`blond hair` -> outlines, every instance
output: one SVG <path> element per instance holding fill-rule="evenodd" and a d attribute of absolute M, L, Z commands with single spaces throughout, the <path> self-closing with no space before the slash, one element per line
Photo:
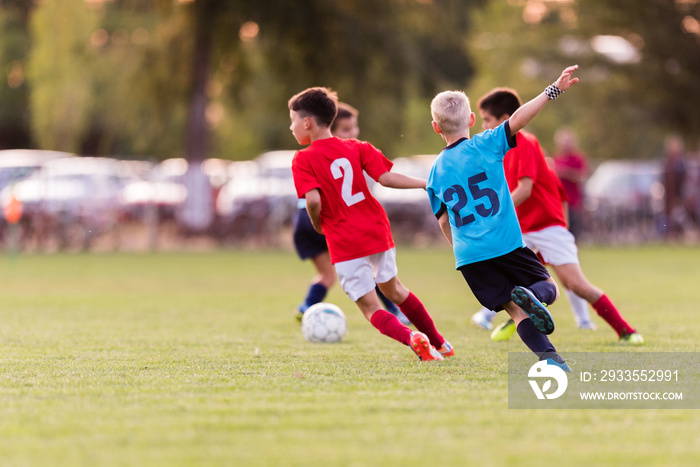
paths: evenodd
<path fill-rule="evenodd" d="M 443 133 L 449 135 L 456 134 L 469 129 L 469 125 L 471 114 L 471 109 L 469 99 L 463 91 L 444 91 L 435 96 L 431 103 L 431 112 L 433 120 L 437 123 Z"/>

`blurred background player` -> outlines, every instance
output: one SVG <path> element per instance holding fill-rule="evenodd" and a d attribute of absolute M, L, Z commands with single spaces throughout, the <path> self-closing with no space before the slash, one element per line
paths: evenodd
<path fill-rule="evenodd" d="M 684 224 L 689 217 L 685 204 L 684 193 L 688 175 L 688 166 L 683 141 L 678 135 L 668 135 L 664 142 L 663 172 L 664 198 L 664 232 L 667 239 L 679 238 L 684 230 Z"/>
<path fill-rule="evenodd" d="M 396 252 L 387 214 L 370 192 L 364 173 L 384 186 L 394 188 L 425 188 L 425 180 L 412 177 L 390 171 L 393 165 L 381 152 L 369 143 L 355 139 L 343 139 L 333 136 L 330 127 L 337 114 L 337 94 L 326 88 L 316 87 L 307 89 L 289 99 L 291 130 L 297 142 L 304 147 L 296 153 L 292 162 L 292 172 L 298 197 L 306 199 L 308 215 L 314 228 L 318 233 L 325 233 L 329 252 L 341 286 L 349 298 L 354 301 L 367 320 L 383 334 L 411 348 L 422 361 L 441 360 L 454 354 L 454 349 L 438 332 L 431 317 L 420 300 L 399 281 L 396 260 Z M 397 317 L 383 309 L 375 290 L 377 285 L 388 298 L 395 302 L 418 330 L 413 331 L 399 321 Z"/>
<path fill-rule="evenodd" d="M 583 231 L 584 217 L 584 184 L 589 172 L 589 165 L 587 157 L 577 146 L 577 138 L 574 132 L 568 128 L 561 128 L 555 134 L 555 142 L 556 148 L 553 156 L 555 171 L 558 176 L 567 195 L 569 212 L 568 217 L 569 223 L 568 228 L 575 238 L 579 237 Z"/>
<path fill-rule="evenodd" d="M 580 327 L 591 327 L 587 307 L 581 310 L 581 301 L 578 297 L 585 299 L 610 326 L 616 331 L 621 342 L 638 345 L 643 343 L 643 338 L 624 319 L 604 292 L 589 282 L 580 268 L 577 248 L 573 234 L 567 230 L 562 200 L 556 176 L 549 167 L 539 143 L 534 135 L 521 130 L 516 136 L 517 145 L 506 154 L 504 161 L 505 174 L 526 245 L 541 255 L 544 263 L 552 266 L 559 280 L 565 288 L 573 292 L 568 298 Z M 478 105 L 483 128 L 487 130 L 494 128 L 506 121 L 522 106 L 517 92 L 508 88 L 496 88 L 481 98 Z M 515 331 L 515 325 L 511 319 L 495 329 L 492 335 L 493 340 L 507 340 Z M 472 321 L 478 322 L 481 317 L 475 316 Z M 477 315 L 484 315 L 488 313 L 480 310 Z"/>
<path fill-rule="evenodd" d="M 301 320 L 304 312 L 311 306 L 324 300 L 331 286 L 335 283 L 336 274 L 329 255 L 325 236 L 315 231 L 306 209 L 306 202 L 303 198 L 298 201 L 298 208 L 294 219 L 293 232 L 294 245 L 298 255 L 303 260 L 310 259 L 316 270 L 316 274 L 313 278 L 304 301 L 295 309 L 296 319 Z M 343 102 L 339 102 L 337 115 L 331 126 L 331 133 L 337 137 L 347 139 L 356 139 L 359 135 L 358 117 L 359 113 L 355 108 Z M 395 304 L 385 297 L 377 286 L 376 291 L 386 310 L 395 315 L 405 325 L 411 324 L 407 317 L 403 314 Z"/>

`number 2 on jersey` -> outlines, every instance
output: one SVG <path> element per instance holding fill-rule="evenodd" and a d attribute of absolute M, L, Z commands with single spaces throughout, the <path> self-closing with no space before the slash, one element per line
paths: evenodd
<path fill-rule="evenodd" d="M 487 180 L 487 176 L 485 171 L 468 178 L 468 188 L 474 200 L 487 197 L 492 207 L 488 208 L 483 204 L 479 204 L 475 206 L 476 213 L 482 217 L 488 217 L 496 214 L 500 209 L 500 203 L 496 191 L 490 188 L 480 188 L 478 184 Z M 464 188 L 460 185 L 456 184 L 444 191 L 443 200 L 446 204 L 452 201 L 456 194 L 457 201 L 451 208 L 455 216 L 455 224 L 457 228 L 475 222 L 476 218 L 473 213 L 463 217 L 459 213 L 468 203 L 468 197 Z"/>
<path fill-rule="evenodd" d="M 351 206 L 365 199 L 364 193 L 360 192 L 353 194 L 352 189 L 354 175 L 351 163 L 347 158 L 340 158 L 333 161 L 330 166 L 332 175 L 336 179 L 343 178 L 341 189 L 341 196 L 347 206 Z"/>

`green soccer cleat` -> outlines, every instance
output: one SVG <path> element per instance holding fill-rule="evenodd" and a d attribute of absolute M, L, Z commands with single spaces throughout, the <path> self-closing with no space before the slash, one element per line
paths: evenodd
<path fill-rule="evenodd" d="M 620 338 L 620 343 L 627 345 L 639 346 L 644 344 L 644 340 L 641 334 L 635 332 L 630 334 L 625 335 Z"/>
<path fill-rule="evenodd" d="M 309 308 L 308 306 L 303 303 L 294 309 L 294 315 L 297 320 L 297 321 L 301 322 L 303 317 L 304 312 Z"/>
<path fill-rule="evenodd" d="M 505 341 L 510 339 L 516 330 L 516 325 L 512 319 L 508 319 L 507 321 L 501 324 L 495 328 L 491 334 L 491 339 L 495 341 Z"/>

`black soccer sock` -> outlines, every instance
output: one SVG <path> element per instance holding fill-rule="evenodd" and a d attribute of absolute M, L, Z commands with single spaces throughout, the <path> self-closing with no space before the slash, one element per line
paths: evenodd
<path fill-rule="evenodd" d="M 320 302 L 326 297 L 328 289 L 324 285 L 320 283 L 315 283 L 310 286 L 304 304 L 308 307 Z"/>
<path fill-rule="evenodd" d="M 530 289 L 537 298 L 539 300 L 544 304 L 549 305 L 553 303 L 556 299 L 556 293 L 557 289 L 555 284 L 552 282 L 546 280 L 537 282 L 527 287 L 529 289 Z"/>
<path fill-rule="evenodd" d="M 536 329 L 530 318 L 526 318 L 519 323 L 517 327 L 517 331 L 521 339 L 531 351 L 532 351 L 537 355 L 540 360 L 550 358 L 554 359 L 558 363 L 563 363 L 564 361 L 557 353 L 555 348 L 546 335 L 543 334 Z"/>

